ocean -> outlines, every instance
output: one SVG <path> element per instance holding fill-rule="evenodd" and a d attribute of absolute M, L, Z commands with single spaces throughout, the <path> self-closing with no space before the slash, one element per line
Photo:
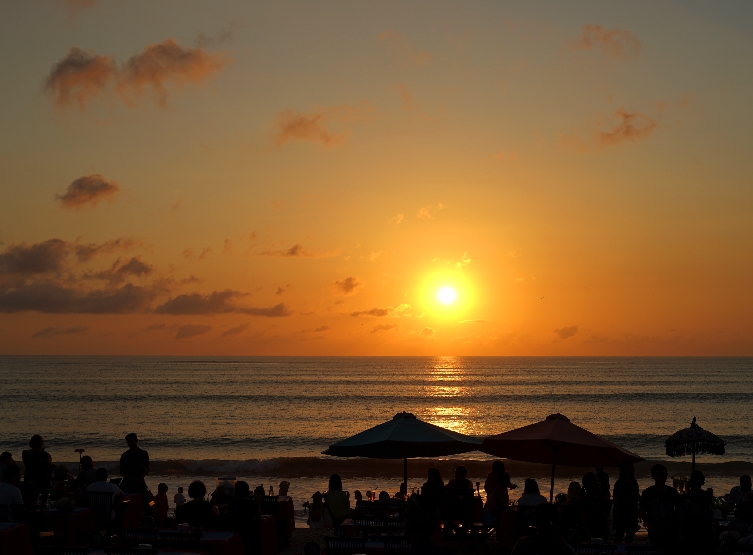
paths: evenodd
<path fill-rule="evenodd" d="M 402 462 L 336 459 L 320 455 L 330 444 L 389 419 L 403 409 L 434 424 L 475 436 L 492 435 L 540 420 L 552 413 L 561 412 L 574 422 L 651 461 L 666 461 L 664 439 L 697 418 L 700 425 L 727 440 L 725 456 L 699 456 L 698 464 L 709 476 L 708 484 L 721 491 L 735 484 L 740 473 L 753 471 L 753 358 L 612 358 L 458 357 L 206 357 L 0 357 L 0 448 L 19 460 L 32 434 L 43 434 L 54 462 L 77 466 L 77 447 L 114 472 L 128 432 L 136 432 L 152 460 L 150 487 L 163 480 L 172 488 L 200 477 L 211 483 L 218 476 L 231 475 L 255 485 L 276 486 L 282 478 L 291 482 L 291 493 L 300 503 L 325 485 L 330 473 L 341 472 L 348 488 L 396 491 L 402 475 Z M 410 463 L 411 487 L 420 487 L 427 466 L 438 465 L 447 480 L 456 464 L 466 464 L 471 479 L 483 481 L 491 457 L 477 452 L 437 461 L 416 461 Z M 511 462 L 507 465 L 518 482 L 530 476 L 546 480 L 548 468 Z M 583 469 L 560 469 L 556 489 L 563 490 Z M 688 475 L 687 459 L 670 460 L 670 475 Z M 639 467 L 638 478 L 647 484 L 648 462 Z"/>

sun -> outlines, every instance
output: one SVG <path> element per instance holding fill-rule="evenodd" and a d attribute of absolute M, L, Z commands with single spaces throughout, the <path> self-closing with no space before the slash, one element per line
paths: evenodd
<path fill-rule="evenodd" d="M 437 297 L 440 302 L 444 304 L 449 304 L 453 303 L 456 299 L 457 295 L 454 289 L 450 287 L 443 287 L 437 292 Z"/>

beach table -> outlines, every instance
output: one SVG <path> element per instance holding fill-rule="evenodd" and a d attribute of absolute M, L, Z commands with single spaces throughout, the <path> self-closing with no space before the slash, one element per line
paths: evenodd
<path fill-rule="evenodd" d="M 44 511 L 42 514 L 42 520 L 44 529 L 54 531 L 55 545 L 58 547 L 70 547 L 76 545 L 83 545 L 88 538 L 94 533 L 94 518 L 92 508 L 83 507 L 85 508 L 77 508 L 72 511 Z"/>
<path fill-rule="evenodd" d="M 276 555 L 279 551 L 277 533 L 276 518 L 272 515 L 262 515 L 260 525 L 260 555 Z"/>
<path fill-rule="evenodd" d="M 11 523 L 0 523 L 0 555 L 32 555 L 33 551 L 32 546 L 30 529 L 27 524 Z"/>
<path fill-rule="evenodd" d="M 244 548 L 242 538 L 239 533 L 232 531 L 219 531 L 205 530 L 202 532 L 201 543 L 202 547 L 206 547 L 208 551 L 214 555 L 244 555 Z"/>
<path fill-rule="evenodd" d="M 137 529 L 141 528 L 145 514 L 143 502 L 141 494 L 133 494 L 125 495 L 124 499 L 129 501 L 123 517 L 122 526 L 127 529 Z"/>

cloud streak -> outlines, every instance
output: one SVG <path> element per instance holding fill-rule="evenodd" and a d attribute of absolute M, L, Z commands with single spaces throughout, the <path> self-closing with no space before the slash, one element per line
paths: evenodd
<path fill-rule="evenodd" d="M 625 143 L 635 143 L 647 139 L 658 127 L 657 121 L 646 115 L 620 107 L 611 117 L 599 117 L 595 119 L 588 138 L 584 139 L 575 134 L 561 136 L 561 142 L 582 152 L 587 152 L 615 146 Z"/>
<path fill-rule="evenodd" d="M 172 37 L 159 43 L 147 45 L 142 52 L 132 56 L 119 69 L 112 56 L 103 56 L 74 47 L 51 69 L 45 84 L 45 89 L 52 97 L 55 105 L 62 108 L 78 105 L 83 110 L 91 100 L 105 97 L 112 89 L 113 84 L 122 101 L 129 106 L 137 105 L 136 99 L 143 97 L 147 91 L 151 92 L 159 106 L 166 107 L 170 87 L 181 88 L 188 84 L 201 84 L 222 70 L 230 61 L 219 54 L 211 54 L 200 48 L 184 48 Z"/>
<path fill-rule="evenodd" d="M 69 328 L 49 327 L 37 331 L 30 337 L 33 339 L 47 339 L 57 337 L 63 335 L 70 335 L 81 334 L 87 332 L 89 328 L 86 326 L 74 326 Z"/>
<path fill-rule="evenodd" d="M 203 315 L 216 314 L 239 313 L 255 316 L 270 317 L 288 317 L 291 313 L 285 305 L 281 303 L 270 307 L 246 307 L 238 304 L 238 300 L 250 294 L 228 289 L 223 291 L 215 291 L 207 295 L 203 295 L 199 293 L 181 294 L 169 300 L 156 308 L 154 312 L 159 314 L 182 315 Z"/>
<path fill-rule="evenodd" d="M 578 325 L 574 325 L 572 326 L 567 326 L 560 328 L 555 329 L 554 332 L 557 337 L 562 340 L 565 340 L 575 335 L 578 331 Z"/>
<path fill-rule="evenodd" d="M 319 253 L 307 250 L 300 244 L 296 243 L 291 247 L 284 250 L 268 251 L 264 251 L 257 254 L 259 256 L 285 257 L 290 258 L 326 258 L 338 256 L 342 250 L 337 249 L 323 253 Z"/>
<path fill-rule="evenodd" d="M 34 311 L 43 313 L 120 314 L 144 311 L 157 294 L 155 289 L 134 285 L 129 283 L 119 288 L 88 290 L 77 289 L 50 282 L 41 282 L 0 288 L 0 312 L 7 313 Z"/>
<path fill-rule="evenodd" d="M 597 24 L 590 24 L 583 26 L 581 34 L 578 38 L 570 42 L 570 49 L 574 51 L 591 50 L 599 50 L 604 58 L 613 61 L 623 61 L 637 57 L 640 52 L 641 44 L 637 37 L 628 31 L 619 29 L 609 29 Z"/>
<path fill-rule="evenodd" d="M 361 311 L 357 311 L 350 313 L 351 316 L 356 317 L 362 316 L 381 317 L 388 316 L 393 310 L 392 306 L 385 308 L 374 308 L 367 310 Z"/>
<path fill-rule="evenodd" d="M 208 332 L 212 329 L 211 326 L 205 325 L 186 324 L 178 327 L 176 334 L 173 339 L 185 339 L 193 337 L 204 334 Z"/>
<path fill-rule="evenodd" d="M 399 326 L 396 324 L 380 324 L 376 326 L 369 333 L 373 334 L 384 331 L 388 331 L 392 330 L 399 331 Z"/>
<path fill-rule="evenodd" d="M 66 191 L 63 195 L 57 195 L 55 200 L 59 200 L 64 208 L 73 209 L 80 209 L 88 207 L 94 207 L 100 202 L 104 200 L 113 201 L 121 189 L 117 182 L 107 180 L 100 174 L 91 174 L 76 179 L 69 185 Z"/>
<path fill-rule="evenodd" d="M 347 295 L 351 295 L 356 293 L 358 288 L 359 288 L 364 284 L 356 277 L 347 277 L 340 281 L 335 281 L 333 285 L 334 285 L 337 290 L 343 294 Z"/>
<path fill-rule="evenodd" d="M 345 105 L 333 108 L 316 110 L 309 113 L 302 113 L 296 110 L 286 110 L 279 113 L 274 122 L 274 141 L 277 147 L 281 147 L 288 143 L 296 141 L 306 141 L 318 143 L 326 147 L 331 147 L 343 145 L 349 132 L 347 129 L 341 132 L 330 131 L 327 127 L 331 124 L 361 122 L 368 121 L 374 110 L 373 106 L 368 102 L 364 102 L 358 105 Z"/>

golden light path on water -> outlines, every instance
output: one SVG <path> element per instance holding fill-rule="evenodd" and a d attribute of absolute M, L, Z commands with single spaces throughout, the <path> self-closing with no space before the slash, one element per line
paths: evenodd
<path fill-rule="evenodd" d="M 465 378 L 465 371 L 461 360 L 452 356 L 437 357 L 436 362 L 432 368 L 428 370 L 429 377 L 434 383 L 426 386 L 427 405 L 433 399 L 446 399 L 469 397 L 472 393 L 470 387 L 462 385 Z M 427 421 L 438 426 L 457 432 L 467 434 L 472 434 L 475 427 L 473 423 L 476 416 L 477 411 L 465 407 L 440 405 L 434 406 L 428 405 L 427 410 Z"/>

